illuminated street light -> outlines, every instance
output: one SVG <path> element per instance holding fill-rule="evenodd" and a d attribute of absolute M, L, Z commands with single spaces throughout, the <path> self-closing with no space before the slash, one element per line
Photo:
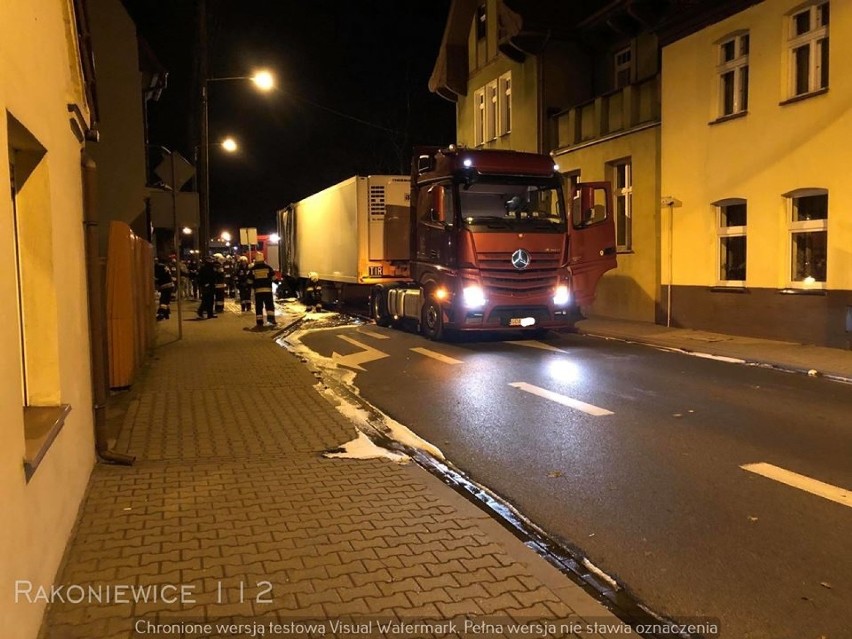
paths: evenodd
<path fill-rule="evenodd" d="M 201 152 L 199 162 L 199 194 L 201 214 L 199 229 L 199 239 L 201 249 L 206 256 L 209 248 L 210 232 L 210 210 L 209 129 L 208 95 L 210 83 L 217 82 L 250 80 L 258 90 L 266 93 L 275 87 L 274 77 L 269 70 L 259 70 L 252 76 L 239 76 L 212 78 L 206 76 L 207 72 L 206 57 L 206 27 L 201 35 L 202 41 L 203 58 L 201 80 L 201 105 L 202 109 L 201 128 Z M 232 152 L 236 150 L 236 142 L 231 150 L 223 145 L 225 151 Z"/>
<path fill-rule="evenodd" d="M 266 92 L 274 88 L 274 76 L 267 70 L 259 70 L 249 79 L 262 91 Z"/>
<path fill-rule="evenodd" d="M 221 143 L 222 148 L 226 151 L 230 153 L 235 152 L 238 148 L 237 143 L 233 137 L 226 137 Z"/>
<path fill-rule="evenodd" d="M 192 233 L 192 229 L 188 227 L 183 227 L 182 229 L 182 233 L 185 235 L 191 235 Z"/>
<path fill-rule="evenodd" d="M 220 238 L 226 242 L 230 242 L 232 238 L 231 234 L 227 231 L 223 231 L 220 236 Z"/>

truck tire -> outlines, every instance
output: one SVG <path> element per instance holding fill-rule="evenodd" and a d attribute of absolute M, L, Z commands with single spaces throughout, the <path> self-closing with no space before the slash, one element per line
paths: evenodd
<path fill-rule="evenodd" d="M 443 312 L 438 301 L 429 296 L 425 302 L 422 309 L 420 326 L 421 332 L 428 339 L 438 341 L 444 336 Z"/>
<path fill-rule="evenodd" d="M 385 292 L 382 288 L 374 288 L 371 298 L 371 314 L 372 318 L 378 326 L 385 327 L 391 325 L 391 319 L 387 309 L 387 300 Z"/>

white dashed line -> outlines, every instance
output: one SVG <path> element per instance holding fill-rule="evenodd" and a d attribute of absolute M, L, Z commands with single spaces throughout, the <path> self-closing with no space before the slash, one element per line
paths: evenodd
<path fill-rule="evenodd" d="M 382 340 L 391 339 L 390 335 L 385 335 L 381 333 L 370 330 L 362 330 L 364 329 L 356 331 L 361 335 L 364 335 L 373 338 Z"/>
<path fill-rule="evenodd" d="M 524 382 L 515 382 L 508 385 L 524 391 L 581 411 L 594 416 L 603 416 L 615 414 L 612 411 L 583 402 Z"/>
<path fill-rule="evenodd" d="M 411 348 L 411 350 L 425 356 L 442 362 L 446 364 L 456 365 L 464 363 L 462 361 L 425 348 L 418 347 L 416 348 Z"/>
<path fill-rule="evenodd" d="M 848 490 L 766 463 L 742 464 L 742 469 L 799 489 L 852 508 L 852 495 Z"/>
<path fill-rule="evenodd" d="M 505 343 L 544 350 L 561 353 L 566 353 L 567 351 L 548 344 L 546 343 L 534 340 L 526 340 L 522 341 L 506 341 Z"/>

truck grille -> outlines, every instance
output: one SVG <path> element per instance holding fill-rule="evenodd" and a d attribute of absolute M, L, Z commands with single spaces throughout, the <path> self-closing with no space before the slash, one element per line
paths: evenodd
<path fill-rule="evenodd" d="M 556 284 L 560 258 L 558 253 L 532 252 L 530 265 L 524 270 L 515 269 L 511 262 L 511 253 L 477 253 L 482 284 L 488 290 L 494 293 L 516 297 L 530 297 L 553 291 Z"/>

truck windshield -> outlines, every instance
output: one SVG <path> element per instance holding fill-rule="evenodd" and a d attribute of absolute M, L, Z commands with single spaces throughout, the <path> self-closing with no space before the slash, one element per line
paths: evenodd
<path fill-rule="evenodd" d="M 564 232 L 566 228 L 564 210 L 560 188 L 551 182 L 538 184 L 522 183 L 490 183 L 483 180 L 470 184 L 459 184 L 460 215 L 462 224 L 476 231 L 495 230 L 514 230 L 556 232 Z"/>

